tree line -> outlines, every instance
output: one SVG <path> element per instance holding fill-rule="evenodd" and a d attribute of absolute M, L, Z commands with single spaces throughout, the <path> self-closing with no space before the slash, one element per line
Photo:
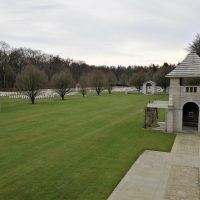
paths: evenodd
<path fill-rule="evenodd" d="M 51 87 L 47 85 L 52 82 L 52 79 L 56 79 L 54 75 L 66 71 L 68 71 L 75 84 L 80 84 L 84 82 L 83 79 L 88 79 L 82 77 L 87 75 L 89 79 L 92 75 L 93 77 L 97 70 L 101 76 L 105 75 L 107 76 L 101 79 L 108 79 L 108 81 L 113 82 L 115 80 L 113 84 L 120 86 L 135 86 L 140 89 L 142 83 L 146 80 L 152 80 L 156 81 L 159 86 L 165 88 L 169 85 L 169 81 L 163 76 L 174 68 L 174 65 L 169 64 L 165 63 L 161 66 L 156 65 L 144 66 L 127 66 L 129 67 L 119 66 L 116 67 L 112 66 L 99 66 L 89 65 L 82 61 L 77 61 L 68 58 L 64 59 L 57 55 L 53 55 L 47 54 L 39 50 L 35 50 L 28 48 L 12 48 L 5 42 L 0 42 L 0 90 L 9 90 L 16 87 L 16 80 L 18 75 L 29 65 L 35 66 L 38 69 L 44 72 L 47 77 L 47 83 L 46 87 Z M 97 91 L 100 91 L 100 88 L 97 88 Z M 92 83 L 90 82 L 87 81 L 89 85 Z"/>

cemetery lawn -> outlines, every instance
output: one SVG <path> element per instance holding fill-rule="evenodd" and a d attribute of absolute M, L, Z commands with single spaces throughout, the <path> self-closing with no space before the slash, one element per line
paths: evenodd
<path fill-rule="evenodd" d="M 35 105 L 31 105 L 28 100 L 18 99 L 12 99 L 0 97 L 1 110 L 0 115 L 0 199 L 5 200 L 71 200 L 106 200 L 107 198 L 141 153 L 145 150 L 170 151 L 174 141 L 175 135 L 143 129 L 144 107 L 149 100 L 160 99 L 167 99 L 167 96 L 158 95 L 154 96 L 151 95 L 123 94 L 116 93 L 111 95 L 105 94 L 98 96 L 91 94 L 84 98 L 79 95 L 68 97 L 63 102 L 58 98 L 42 100 L 37 100 Z"/>

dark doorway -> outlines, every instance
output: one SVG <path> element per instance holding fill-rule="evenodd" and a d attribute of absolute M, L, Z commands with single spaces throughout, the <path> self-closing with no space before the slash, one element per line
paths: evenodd
<path fill-rule="evenodd" d="M 199 113 L 199 108 L 197 104 L 192 102 L 190 102 L 186 103 L 183 107 L 183 129 L 184 127 L 186 128 L 191 127 L 193 129 L 198 129 L 198 125 Z"/>
<path fill-rule="evenodd" d="M 152 93 L 152 84 L 151 83 L 147 83 L 146 86 L 146 92 L 147 94 Z"/>

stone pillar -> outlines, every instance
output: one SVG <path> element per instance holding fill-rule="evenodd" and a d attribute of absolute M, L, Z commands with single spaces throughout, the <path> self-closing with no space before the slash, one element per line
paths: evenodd
<path fill-rule="evenodd" d="M 155 94 L 156 92 L 156 84 L 154 82 L 152 85 L 152 94 Z"/>
<path fill-rule="evenodd" d="M 167 132 L 171 133 L 174 132 L 173 122 L 174 120 L 173 121 L 174 115 L 173 117 L 174 113 L 174 111 L 173 113 L 174 109 L 173 106 L 169 105 L 168 107 L 167 118 Z"/>
<path fill-rule="evenodd" d="M 200 133 L 200 110 L 199 112 L 198 125 L 198 133 Z"/>
<path fill-rule="evenodd" d="M 183 120 L 183 116 L 182 109 L 178 109 L 174 111 L 174 121 L 175 119 L 174 126 L 174 131 L 177 132 L 182 132 L 183 128 L 183 122 L 182 124 Z"/>
<path fill-rule="evenodd" d="M 147 84 L 143 83 L 143 89 L 142 87 L 143 93 L 144 94 L 146 94 L 146 85 Z"/>
<path fill-rule="evenodd" d="M 165 132 L 167 132 L 167 119 L 168 113 L 168 109 L 165 109 Z"/>

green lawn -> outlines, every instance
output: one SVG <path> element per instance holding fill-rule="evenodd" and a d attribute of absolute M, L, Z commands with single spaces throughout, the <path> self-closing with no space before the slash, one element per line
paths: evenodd
<path fill-rule="evenodd" d="M 69 97 L 63 102 L 59 99 L 36 101 L 36 105 L 31 105 L 28 100 L 17 99 L 0 98 L 1 107 L 0 118 L 0 199 L 5 200 L 61 200 L 65 199 L 70 200 L 105 200 L 141 153 L 147 149 L 163 151 L 170 151 L 175 137 L 174 135 L 142 129 L 143 125 L 144 107 L 149 100 L 160 99 L 166 99 L 166 96 L 137 95 L 115 94 L 110 95 L 104 94 L 102 96 L 90 95 L 83 98 L 79 95 Z"/>

